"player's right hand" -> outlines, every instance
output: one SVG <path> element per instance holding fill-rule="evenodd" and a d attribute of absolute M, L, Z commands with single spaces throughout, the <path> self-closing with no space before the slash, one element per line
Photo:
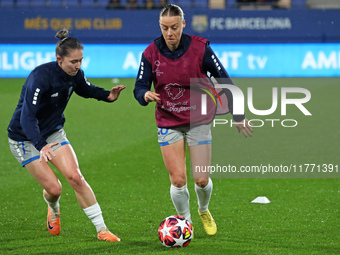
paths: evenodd
<path fill-rule="evenodd" d="M 45 162 L 47 162 L 52 159 L 52 158 L 56 156 L 52 149 L 50 149 L 54 146 L 58 145 L 60 143 L 52 143 L 45 145 L 40 151 L 40 155 L 39 162 L 42 162 L 43 158 Z"/>
<path fill-rule="evenodd" d="M 157 102 L 161 101 L 160 96 L 161 95 L 152 91 L 147 91 L 144 96 L 144 100 L 148 103 L 150 102 L 157 101 Z"/>

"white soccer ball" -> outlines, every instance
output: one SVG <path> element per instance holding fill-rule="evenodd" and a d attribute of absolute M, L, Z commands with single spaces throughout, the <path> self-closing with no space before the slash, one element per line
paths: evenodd
<path fill-rule="evenodd" d="M 158 232 L 159 239 L 165 247 L 184 247 L 188 246 L 192 239 L 193 232 L 191 223 L 183 217 L 178 215 L 174 215 L 166 218 L 162 221 L 159 227 Z"/>

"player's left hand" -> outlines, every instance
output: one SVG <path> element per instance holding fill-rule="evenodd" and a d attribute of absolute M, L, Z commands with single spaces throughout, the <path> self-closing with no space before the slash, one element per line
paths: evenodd
<path fill-rule="evenodd" d="M 118 85 L 112 88 L 108 97 L 108 100 L 112 102 L 117 100 L 119 96 L 121 91 L 127 87 L 123 85 Z"/>
<path fill-rule="evenodd" d="M 248 136 L 252 137 L 252 133 L 253 131 L 251 127 L 252 125 L 252 123 L 250 122 L 245 118 L 243 121 L 234 123 L 239 133 L 242 132 L 246 139 Z"/>

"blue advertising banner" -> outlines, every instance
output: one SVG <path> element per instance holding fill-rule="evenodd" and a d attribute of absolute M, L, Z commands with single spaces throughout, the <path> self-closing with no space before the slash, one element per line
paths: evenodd
<path fill-rule="evenodd" d="M 322 77 L 335 76 L 340 77 L 340 44 L 331 43 L 325 44 L 212 44 L 211 46 L 222 63 L 232 77 L 309 77 L 318 76 Z M 138 71 L 140 58 L 142 53 L 148 44 L 139 44 L 91 45 L 84 45 L 84 56 L 82 67 L 87 77 L 136 77 Z M 0 77 L 26 77 L 34 67 L 43 63 L 55 60 L 55 45 L 0 45 Z"/>
<path fill-rule="evenodd" d="M 112 10 L 95 9 L 91 10 L 79 10 L 75 11 L 65 10 L 58 11 L 52 10 L 0 10 L 0 43 L 17 43 L 21 44 L 30 43 L 56 43 L 54 36 L 57 31 L 63 28 L 68 28 L 71 36 L 78 38 L 82 43 L 93 44 L 100 44 L 149 43 L 160 36 L 159 19 L 159 10 Z M 186 26 L 184 32 L 188 34 L 201 36 L 207 38 L 213 43 L 308 43 L 325 42 L 340 42 L 340 10 L 282 10 L 260 11 L 218 10 L 188 9 L 185 13 Z"/>

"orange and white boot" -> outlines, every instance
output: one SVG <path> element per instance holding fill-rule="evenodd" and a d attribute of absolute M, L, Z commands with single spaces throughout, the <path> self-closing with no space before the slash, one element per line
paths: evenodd
<path fill-rule="evenodd" d="M 47 224 L 47 227 L 51 235 L 59 235 L 61 230 L 60 217 L 60 209 L 57 213 L 53 213 L 50 207 L 48 206 Z"/>
<path fill-rule="evenodd" d="M 99 240 L 102 240 L 112 242 L 120 242 L 120 238 L 115 235 L 112 233 L 106 228 L 101 228 L 100 231 L 99 231 L 97 236 Z"/>

